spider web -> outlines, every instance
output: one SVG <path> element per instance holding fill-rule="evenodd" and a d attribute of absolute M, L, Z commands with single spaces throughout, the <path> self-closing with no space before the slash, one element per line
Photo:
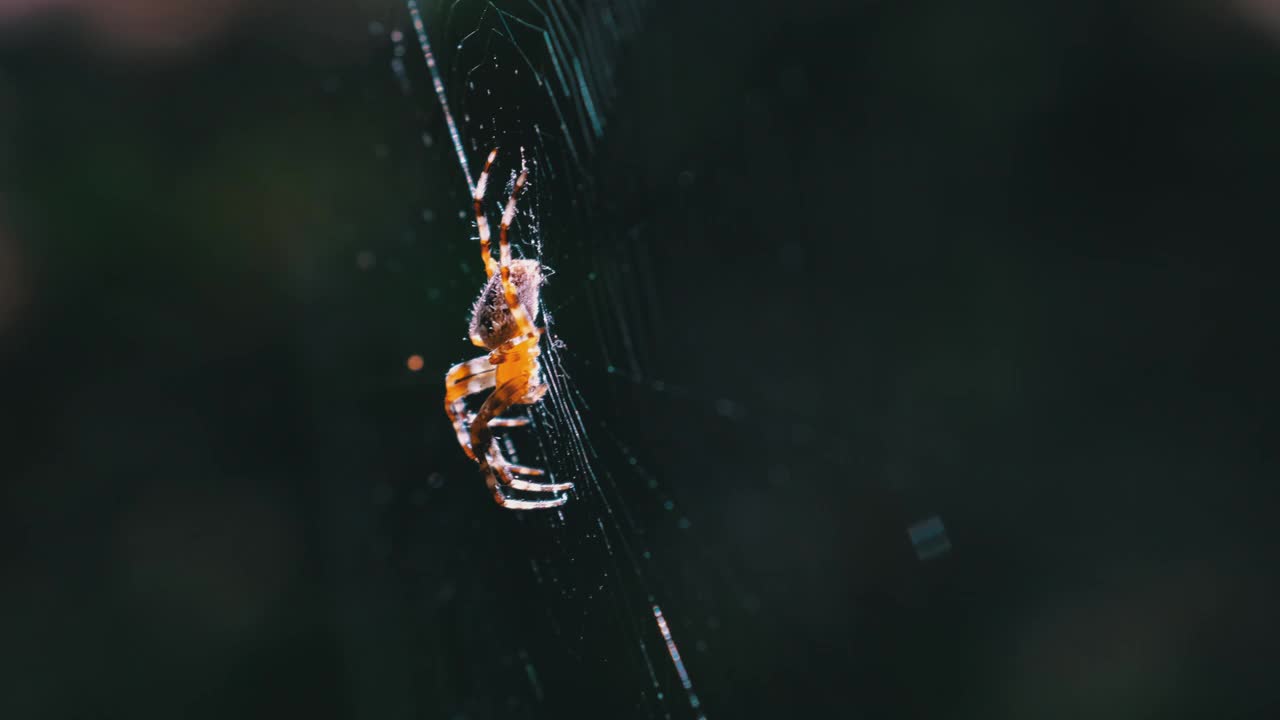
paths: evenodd
<path fill-rule="evenodd" d="M 602 188 L 610 113 L 617 102 L 628 39 L 643 29 L 649 3 L 644 0 L 408 3 L 378 16 L 368 29 L 388 50 L 388 80 L 398 86 L 410 124 L 378 149 L 398 165 L 408 184 L 425 186 L 423 204 L 395 247 L 376 251 L 422 281 L 403 298 L 438 320 L 439 330 L 403 327 L 403 355 L 421 351 L 425 371 L 408 383 L 417 414 L 430 413 L 419 476 L 383 497 L 382 550 L 421 616 L 410 620 L 415 637 L 438 636 L 442 622 L 451 626 L 445 639 L 404 645 L 413 684 L 429 683 L 436 691 L 429 701 L 408 689 L 402 704 L 432 707 L 431 717 L 562 716 L 591 711 L 603 717 L 701 718 L 715 715 L 716 687 L 723 684 L 713 644 L 730 596 L 752 602 L 697 532 L 697 518 L 685 513 L 677 483 L 666 479 L 658 448 L 635 447 L 632 428 L 661 424 L 682 391 L 661 379 L 652 357 L 661 340 L 661 312 L 646 235 L 615 212 Z M 500 148 L 484 203 L 493 227 L 519 170 L 530 172 L 513 229 L 514 255 L 539 259 L 551 274 L 542 296 L 543 372 L 551 392 L 529 411 L 531 427 L 499 431 L 498 441 L 512 461 L 545 468 L 553 481 L 576 483 L 570 503 L 554 511 L 510 513 L 495 510 L 474 464 L 466 463 L 437 404 L 444 369 L 477 353 L 465 339 L 466 313 L 484 278 L 469 200 L 482 159 L 492 147 Z M 731 416 L 732 401 L 703 403 Z M 439 560 L 444 547 L 457 554 L 451 562 Z M 447 656 L 452 670 L 430 666 Z M 428 650 L 439 641 L 444 654 Z"/>

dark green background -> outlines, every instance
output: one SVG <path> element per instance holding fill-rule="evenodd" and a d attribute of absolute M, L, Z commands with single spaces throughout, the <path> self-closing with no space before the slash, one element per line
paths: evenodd
<path fill-rule="evenodd" d="M 126 57 L 100 52 L 58 20 L 0 34 L 0 229 L 20 302 L 0 319 L 4 499 L 0 507 L 0 716 L 23 717 L 690 717 L 646 610 L 645 592 L 660 594 L 710 717 L 1138 718 L 1259 716 L 1275 697 L 1272 605 L 1274 476 L 1274 253 L 1280 168 L 1280 57 L 1277 36 L 1249 16 L 1195 2 L 658 3 L 616 63 L 618 96 L 584 188 L 570 171 L 543 179 L 548 263 L 558 271 L 545 292 L 607 471 L 658 563 L 633 587 L 593 535 L 603 506 L 585 497 L 570 504 L 564 525 L 496 510 L 459 451 L 439 409 L 441 372 L 470 353 L 462 335 L 478 272 L 460 180 L 415 51 L 407 57 L 414 93 L 403 95 L 369 20 L 409 26 L 396 5 L 287 11 L 248 19 L 197 52 Z M 936 512 L 948 527 L 954 552 L 928 564 L 914 559 L 905 527 Z M 617 311 L 635 333 L 638 365 L 604 373 L 620 342 L 615 320 L 594 321 L 592 310 Z M 668 699 L 648 695 L 637 640 L 646 642 Z M 530 570 L 531 558 L 575 590 L 558 596 Z M 682 533 L 658 502 L 669 494 L 694 527 Z M 588 597 L 595 577 L 611 577 L 607 599 Z M 411 351 L 428 363 L 419 376 L 402 366 Z"/>

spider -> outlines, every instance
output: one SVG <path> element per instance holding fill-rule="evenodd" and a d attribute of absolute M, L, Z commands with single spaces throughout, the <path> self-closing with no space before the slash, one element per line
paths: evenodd
<path fill-rule="evenodd" d="M 453 366 L 445 376 L 445 408 L 464 452 L 480 465 L 496 503 L 508 509 L 541 509 L 562 506 L 569 498 L 564 493 L 546 500 L 525 500 L 509 495 L 511 490 L 539 493 L 557 493 L 573 488 L 573 483 L 532 482 L 521 478 L 544 476 L 544 470 L 508 463 L 494 439 L 493 428 L 528 425 L 528 417 L 505 418 L 497 417 L 513 405 L 531 405 L 540 401 L 549 388 L 541 382 L 539 341 L 545 329 L 534 325 L 538 311 L 539 290 L 544 281 L 542 268 L 536 260 L 512 259 L 508 235 L 518 199 L 527 179 L 527 171 L 519 174 L 502 216 L 499 236 L 500 262 L 492 258 L 489 226 L 482 205 L 490 168 L 499 151 L 495 148 L 488 156 L 475 188 L 473 199 L 482 257 L 488 279 L 471 310 L 469 336 L 473 345 L 489 350 L 489 354 Z M 466 409 L 466 398 L 489 389 L 493 390 L 473 415 Z"/>

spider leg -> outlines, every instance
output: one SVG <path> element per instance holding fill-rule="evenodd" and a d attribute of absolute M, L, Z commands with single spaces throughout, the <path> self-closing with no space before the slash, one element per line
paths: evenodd
<path fill-rule="evenodd" d="M 540 332 L 534 325 L 528 314 L 520 303 L 515 285 L 510 278 L 511 251 L 508 236 L 509 228 L 514 218 L 517 200 L 527 181 L 527 171 L 522 171 L 516 181 L 503 214 L 500 229 L 500 273 L 507 305 L 517 325 L 519 336 L 532 336 Z"/>
<path fill-rule="evenodd" d="M 535 492 L 556 492 L 573 488 L 573 483 L 538 483 L 519 479 L 516 474 L 537 476 L 545 474 L 542 470 L 508 463 L 494 444 L 491 426 L 497 416 L 515 404 L 519 404 L 527 394 L 530 376 L 526 374 L 510 379 L 496 388 L 473 418 L 470 428 L 470 443 L 473 452 L 484 459 L 479 461 L 486 471 L 486 478 L 496 497 L 501 493 L 500 486 L 516 490 Z M 552 507 L 561 503 L 550 505 L 535 505 L 529 507 Z M 500 504 L 510 507 L 516 506 L 498 500 Z"/>
<path fill-rule="evenodd" d="M 493 435 L 489 425 L 494 418 L 515 404 L 524 393 L 527 382 L 527 376 L 517 376 L 498 386 L 488 397 L 477 412 L 470 425 L 470 446 L 478 458 L 488 458 L 492 453 Z"/>
<path fill-rule="evenodd" d="M 490 168 L 496 157 L 498 151 L 496 147 L 490 153 L 487 158 L 477 182 L 473 198 L 473 202 L 480 244 L 480 248 L 487 277 L 491 278 L 497 268 L 491 253 L 491 245 L 489 225 L 482 207 L 482 201 L 485 193 Z"/>
<path fill-rule="evenodd" d="M 471 448 L 469 428 L 466 420 L 468 416 L 465 405 L 465 398 L 493 387 L 496 381 L 496 371 L 493 365 L 489 363 L 487 355 L 453 366 L 446 375 L 446 394 L 444 402 L 446 413 L 454 427 L 457 438 L 465 453 L 473 460 L 478 460 Z"/>
<path fill-rule="evenodd" d="M 504 508 L 514 510 L 547 509 L 564 505 L 568 500 L 568 495 L 561 495 L 549 500 L 522 500 L 508 497 L 504 494 L 493 473 L 486 473 L 486 483 L 491 491 L 496 502 Z"/>
<path fill-rule="evenodd" d="M 496 378 L 496 370 L 486 355 L 453 366 L 446 375 L 446 388 L 445 407 L 446 413 L 454 427 L 460 444 L 469 457 L 476 459 L 471 451 L 469 428 L 473 417 L 465 408 L 465 398 L 494 387 Z M 528 425 L 531 421 L 529 417 L 495 418 L 489 421 L 489 427 L 519 427 Z M 537 474 L 541 471 L 535 470 L 524 474 Z"/>
<path fill-rule="evenodd" d="M 455 365 L 447 372 L 445 381 L 446 391 L 445 402 L 447 406 L 464 397 L 494 386 L 495 382 L 495 369 L 488 356 L 481 356 L 465 362 Z"/>
<path fill-rule="evenodd" d="M 489 427 L 519 427 L 528 425 L 531 420 L 527 417 L 514 417 L 510 418 L 494 418 L 489 423 Z"/>
<path fill-rule="evenodd" d="M 489 466 L 497 475 L 498 481 L 511 489 L 532 492 L 557 492 L 574 488 L 573 482 L 553 483 L 547 483 L 535 482 L 519 479 L 516 475 L 544 476 L 545 470 L 512 464 L 500 456 L 490 457 Z"/>

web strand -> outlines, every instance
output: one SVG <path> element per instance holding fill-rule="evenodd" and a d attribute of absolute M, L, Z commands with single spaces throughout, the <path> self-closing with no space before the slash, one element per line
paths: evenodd
<path fill-rule="evenodd" d="M 468 195 L 474 194 L 475 186 L 458 129 L 448 104 L 445 87 L 433 54 L 417 0 L 407 0 L 407 4 L 433 84 L 435 91 L 443 112 L 450 135 L 467 183 Z"/>

